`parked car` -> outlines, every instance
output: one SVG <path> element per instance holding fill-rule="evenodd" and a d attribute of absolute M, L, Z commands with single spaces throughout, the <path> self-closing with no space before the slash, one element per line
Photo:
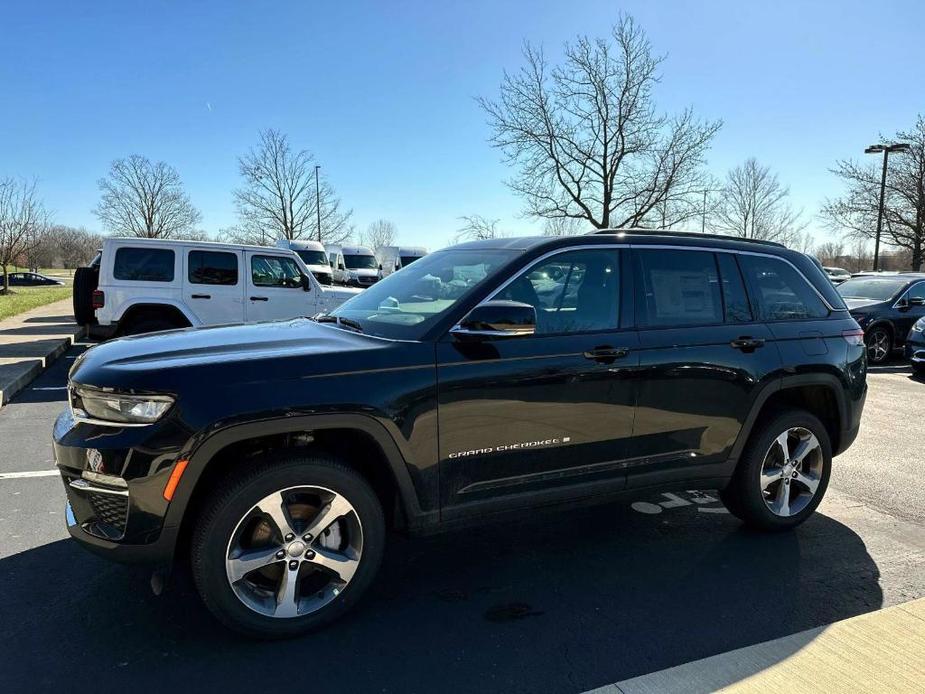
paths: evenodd
<path fill-rule="evenodd" d="M 851 274 L 845 269 L 836 267 L 823 267 L 823 269 L 830 279 L 836 285 L 851 278 Z"/>
<path fill-rule="evenodd" d="M 905 352 L 907 358 L 909 359 L 914 373 L 918 375 L 925 375 L 925 317 L 918 320 L 913 326 L 907 337 Z"/>
<path fill-rule="evenodd" d="M 98 265 L 75 276 L 74 309 L 79 323 L 91 325 L 93 333 L 103 337 L 138 334 L 178 328 L 285 319 L 311 315 L 331 310 L 355 294 L 356 290 L 321 286 L 295 252 L 286 249 L 207 242 L 128 238 L 109 238 L 104 241 Z"/>
<path fill-rule="evenodd" d="M 376 249 L 376 255 L 379 262 L 380 277 L 384 277 L 409 265 L 413 262 L 427 255 L 426 249 L 422 247 L 402 246 L 381 246 Z"/>
<path fill-rule="evenodd" d="M 880 364 L 888 360 L 895 350 L 902 348 L 913 324 L 925 314 L 925 274 L 913 273 L 896 273 L 881 275 L 860 275 L 838 285 L 838 290 L 855 319 L 864 330 L 869 363 Z"/>
<path fill-rule="evenodd" d="M 101 344 L 82 353 L 69 375 L 69 406 L 54 425 L 54 452 L 66 488 L 69 535 L 105 558 L 153 564 L 160 581 L 175 558 L 189 557 L 198 592 L 223 624 L 255 637 L 293 636 L 335 620 L 356 603 L 373 582 L 391 529 L 424 534 L 557 505 L 563 509 L 670 489 L 719 489 L 729 511 L 749 525 L 766 531 L 793 528 L 811 516 L 826 491 L 833 458 L 855 441 L 866 394 L 866 362 L 862 331 L 823 272 L 806 256 L 773 243 L 682 233 L 628 231 L 582 236 L 475 241 L 430 254 L 313 320 L 170 332 Z"/>
<path fill-rule="evenodd" d="M 61 286 L 65 283 L 61 281 L 35 272 L 14 272 L 8 274 L 8 278 L 9 286 Z M 2 285 L 2 276 L 0 276 L 0 285 Z"/>
<path fill-rule="evenodd" d="M 294 251 L 302 260 L 308 269 L 321 285 L 332 285 L 332 271 L 327 254 L 323 245 L 317 241 L 297 239 L 293 240 L 282 239 L 277 242 L 277 247 L 284 248 Z"/>

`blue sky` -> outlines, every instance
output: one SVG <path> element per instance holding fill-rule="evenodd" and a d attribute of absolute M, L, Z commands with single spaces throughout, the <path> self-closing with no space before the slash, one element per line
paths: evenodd
<path fill-rule="evenodd" d="M 670 112 L 691 104 L 700 116 L 725 120 L 708 158 L 717 175 L 751 155 L 772 167 L 791 188 L 794 204 L 813 216 L 823 198 L 839 193 L 838 183 L 827 170 L 838 157 L 857 156 L 879 134 L 911 126 L 923 103 L 919 44 L 925 9 L 920 2 L 753 2 L 749 1 L 547 2 L 288 2 L 284 1 L 146 2 L 18 2 L 4 7 L 0 51 L 0 175 L 38 177 L 43 196 L 59 222 L 99 228 L 92 211 L 98 197 L 97 181 L 112 159 L 138 153 L 175 165 L 203 216 L 202 228 L 212 232 L 235 222 L 230 191 L 238 184 L 235 158 L 255 142 L 258 129 L 273 127 L 286 132 L 294 145 L 313 151 L 360 228 L 381 217 L 395 221 L 402 241 L 438 248 L 454 235 L 460 215 L 475 213 L 502 218 L 504 228 L 529 233 L 540 225 L 520 217 L 521 203 L 502 183 L 509 172 L 486 141 L 489 133 L 474 96 L 496 96 L 503 69 L 517 69 L 523 39 L 543 45 L 552 59 L 575 34 L 604 35 L 621 10 L 636 16 L 658 51 L 667 53 L 657 103 Z"/>

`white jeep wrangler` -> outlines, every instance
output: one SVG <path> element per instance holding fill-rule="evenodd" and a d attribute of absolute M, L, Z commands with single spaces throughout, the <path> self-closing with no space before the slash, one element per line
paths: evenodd
<path fill-rule="evenodd" d="M 287 249 L 208 242 L 131 238 L 107 238 L 98 256 L 90 267 L 77 270 L 74 283 L 74 312 L 79 323 L 89 325 L 91 333 L 104 337 L 138 334 L 181 327 L 202 326 L 294 318 L 331 310 L 360 291 L 356 289 L 323 287 L 294 252 Z"/>

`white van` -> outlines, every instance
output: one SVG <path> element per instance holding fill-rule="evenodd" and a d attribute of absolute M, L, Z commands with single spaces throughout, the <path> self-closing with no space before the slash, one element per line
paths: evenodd
<path fill-rule="evenodd" d="M 291 240 L 282 239 L 277 242 L 276 246 L 294 251 L 303 261 L 309 270 L 322 285 L 332 285 L 332 270 L 329 264 L 329 260 L 324 246 L 318 241 L 298 239 Z"/>
<path fill-rule="evenodd" d="M 379 264 L 375 254 L 371 249 L 363 246 L 351 246 L 325 245 L 332 266 L 334 282 L 348 286 L 364 288 L 373 285 L 379 278 Z"/>
<path fill-rule="evenodd" d="M 427 255 L 427 251 L 424 247 L 401 246 L 382 246 L 376 249 L 376 255 L 380 264 L 380 276 L 384 277 L 410 264 L 416 260 Z"/>
<path fill-rule="evenodd" d="M 81 322 L 93 325 L 92 332 L 103 336 L 136 334 L 181 327 L 202 326 L 294 318 L 332 310 L 360 291 L 354 289 L 325 287 L 320 284 L 299 256 L 292 251 L 280 248 L 208 242 L 131 238 L 106 238 L 103 243 L 97 278 L 94 282 L 82 281 L 74 296 L 75 314 Z"/>

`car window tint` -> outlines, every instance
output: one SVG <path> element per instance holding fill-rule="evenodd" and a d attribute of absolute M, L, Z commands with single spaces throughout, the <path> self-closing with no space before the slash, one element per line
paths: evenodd
<path fill-rule="evenodd" d="M 294 259 L 280 256 L 256 256 L 251 257 L 251 267 L 252 281 L 255 286 L 293 288 L 300 288 L 302 284 L 301 273 Z"/>
<path fill-rule="evenodd" d="M 920 282 L 920 283 L 913 285 L 909 290 L 906 296 L 907 300 L 914 298 L 921 299 L 925 299 L 925 282 Z"/>
<path fill-rule="evenodd" d="M 638 288 L 637 293 L 637 306 L 641 324 L 658 327 L 723 324 L 723 307 L 716 261 L 713 253 L 702 251 L 660 250 L 641 250 L 637 251 Z"/>
<path fill-rule="evenodd" d="M 561 334 L 615 329 L 618 325 L 619 290 L 619 252 L 615 250 L 581 250 L 561 253 L 530 267 L 501 290 L 495 298 L 523 302 L 535 307 L 537 315 L 536 334 Z"/>
<path fill-rule="evenodd" d="M 237 285 L 238 271 L 238 259 L 235 253 L 193 250 L 188 253 L 188 279 L 190 283 L 217 285 Z"/>
<path fill-rule="evenodd" d="M 828 315 L 828 308 L 802 275 L 785 261 L 776 258 L 743 254 L 739 256 L 739 261 L 757 305 L 760 319 L 769 321 L 823 318 Z"/>
<path fill-rule="evenodd" d="M 741 274 L 734 256 L 728 253 L 718 253 L 716 257 L 720 270 L 721 282 L 726 322 L 735 323 L 751 322 L 753 318 Z"/>
<path fill-rule="evenodd" d="M 174 278 L 174 268 L 175 256 L 174 251 L 169 249 L 142 247 L 121 247 L 116 250 L 113 271 L 114 278 L 118 280 L 160 282 L 171 282 Z"/>

